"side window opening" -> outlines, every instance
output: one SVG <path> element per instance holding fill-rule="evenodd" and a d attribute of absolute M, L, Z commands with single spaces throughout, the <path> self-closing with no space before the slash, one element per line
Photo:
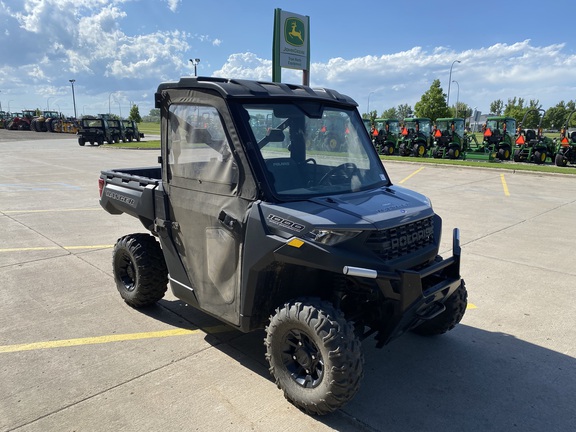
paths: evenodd
<path fill-rule="evenodd" d="M 188 186 L 203 185 L 202 190 L 214 183 L 221 191 L 223 186 L 227 186 L 227 192 L 231 192 L 236 188 L 238 181 L 238 168 L 235 160 L 232 155 L 231 148 L 219 115 L 215 107 L 185 104 L 175 104 L 170 107 L 167 144 L 168 152 L 168 167 L 173 183 L 187 183 Z"/>

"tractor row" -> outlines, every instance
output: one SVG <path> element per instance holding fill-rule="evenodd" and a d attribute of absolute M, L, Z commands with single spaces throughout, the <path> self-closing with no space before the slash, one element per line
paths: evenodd
<path fill-rule="evenodd" d="M 30 125 L 32 120 L 36 114 L 36 110 L 24 110 L 19 113 L 13 113 L 2 111 L 0 111 L 0 124 L 4 129 L 13 130 L 30 130 Z"/>
<path fill-rule="evenodd" d="M 0 111 L 0 128 L 12 130 L 29 130 L 39 132 L 77 133 L 78 128 L 76 119 L 66 119 L 58 111 L 44 111 L 39 116 L 37 110 L 24 110 L 19 113 L 9 113 L 4 111 Z"/>
<path fill-rule="evenodd" d="M 569 114 L 559 140 L 544 136 L 541 124 L 545 111 L 541 109 L 532 109 L 527 111 L 521 123 L 517 124 L 515 118 L 503 116 L 489 116 L 483 128 L 483 138 L 480 143 L 474 134 L 468 134 L 465 129 L 465 120 L 461 118 L 439 118 L 434 123 L 428 118 L 405 118 L 402 124 L 396 119 L 376 118 L 370 131 L 373 143 L 380 154 L 389 156 L 393 155 L 455 159 L 499 160 L 543 164 L 549 159 L 560 167 L 569 164 L 576 164 L 576 132 L 569 133 L 570 120 L 574 112 Z M 538 119 L 537 124 L 527 128 L 523 127 L 527 118 Z"/>

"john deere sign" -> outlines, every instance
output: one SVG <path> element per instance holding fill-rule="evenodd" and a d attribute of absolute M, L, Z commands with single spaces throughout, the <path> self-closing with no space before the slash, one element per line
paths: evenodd
<path fill-rule="evenodd" d="M 306 36 L 306 31 L 304 22 L 300 19 L 295 17 L 290 17 L 284 21 L 284 38 L 285 42 L 294 47 L 302 48 L 304 44 L 304 39 Z M 296 51 L 301 55 L 305 53 L 301 49 Z"/>
<path fill-rule="evenodd" d="M 309 70 L 309 48 L 310 44 L 309 37 L 309 17 L 276 9 L 275 14 L 274 44 L 273 55 L 274 60 L 273 65 L 273 81 L 280 82 L 280 70 L 282 67 L 307 71 Z"/>

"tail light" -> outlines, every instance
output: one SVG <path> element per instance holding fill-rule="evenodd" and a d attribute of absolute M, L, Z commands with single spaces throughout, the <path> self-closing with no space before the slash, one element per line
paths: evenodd
<path fill-rule="evenodd" d="M 105 182 L 103 178 L 99 178 L 98 181 L 99 196 L 101 197 L 103 192 L 103 189 Z"/>

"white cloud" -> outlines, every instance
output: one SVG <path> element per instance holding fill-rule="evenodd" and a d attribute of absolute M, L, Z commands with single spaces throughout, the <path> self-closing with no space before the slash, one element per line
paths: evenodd
<path fill-rule="evenodd" d="M 458 87 L 451 86 L 451 101 L 459 100 L 487 112 L 491 102 L 500 98 L 506 103 L 508 98 L 519 97 L 538 100 L 546 109 L 563 100 L 574 99 L 576 84 L 573 80 L 573 71 L 576 64 L 576 55 L 564 53 L 564 44 L 559 44 L 541 47 L 533 46 L 529 39 L 515 44 L 496 44 L 485 48 L 457 52 L 444 47 L 436 47 L 429 52 L 418 46 L 405 51 L 377 56 L 372 55 L 348 59 L 339 57 L 330 59 L 325 63 L 312 62 L 311 67 L 311 86 L 333 88 L 356 99 L 362 111 L 365 107 L 367 97 L 371 93 L 371 107 L 380 110 L 406 103 L 413 107 L 435 79 L 440 79 L 443 89 L 447 92 L 450 67 L 456 58 L 462 62 L 453 66 L 452 79 L 458 81 Z M 224 65 L 212 74 L 216 76 L 263 80 L 271 80 L 273 62 L 248 52 L 230 55 Z M 286 82 L 302 83 L 302 71 L 282 69 L 282 80 Z"/>
<path fill-rule="evenodd" d="M 168 4 L 169 9 L 173 12 L 175 13 L 177 10 L 181 2 L 181 0 L 166 0 Z"/>
<path fill-rule="evenodd" d="M 214 53 L 221 53 L 224 45 L 222 34 L 210 35 L 169 27 L 167 31 L 159 27 L 132 29 L 127 24 L 133 17 L 128 15 L 127 0 L 22 0 L 9 2 L 0 1 L 0 12 L 5 28 L 0 34 L 0 46 L 18 48 L 3 50 L 0 68 L 0 86 L 3 100 L 15 99 L 14 94 L 27 95 L 30 99 L 36 95 L 62 97 L 62 104 L 70 90 L 68 78 L 76 78 L 79 98 L 101 94 L 106 95 L 106 106 L 109 91 L 125 89 L 124 97 L 140 100 L 143 94 L 150 94 L 162 80 L 176 80 L 181 76 L 190 74 L 189 57 L 197 54 L 202 60 L 200 66 L 202 75 L 263 80 L 272 80 L 272 61 L 261 53 L 243 52 L 229 54 L 223 64 L 217 64 Z M 457 51 L 447 47 L 417 47 L 396 52 L 387 44 L 385 53 L 375 44 L 371 55 L 348 58 L 336 57 L 320 62 L 311 60 L 311 85 L 335 89 L 356 99 L 364 110 L 369 93 L 371 107 L 380 110 L 406 103 L 413 107 L 435 79 L 440 79 L 446 93 L 451 63 L 456 59 L 462 62 L 454 65 L 452 78 L 459 83 L 459 100 L 487 112 L 492 100 L 516 97 L 539 100 L 546 108 L 559 102 L 576 98 L 576 84 L 572 76 L 576 66 L 576 55 L 563 44 L 536 46 L 529 39 L 509 44 L 501 43 L 475 49 Z M 282 79 L 287 82 L 302 83 L 302 71 L 282 69 Z M 184 7 L 181 0 L 164 0 L 160 7 L 176 13 Z M 452 86 L 450 99 L 455 102 L 456 88 Z M 205 54 L 195 44 L 201 44 L 211 55 Z"/>
<path fill-rule="evenodd" d="M 253 53 L 248 52 L 230 55 L 227 61 L 222 67 L 222 68 L 213 72 L 213 76 L 233 78 L 259 80 L 270 81 L 272 73 L 272 61 L 270 60 L 259 58 Z"/>
<path fill-rule="evenodd" d="M 424 92 L 428 90 L 434 79 L 439 79 L 446 93 L 448 87 L 449 73 L 452 62 L 457 59 L 462 62 L 453 66 L 452 79 L 458 81 L 460 88 L 460 101 L 488 110 L 490 102 L 501 98 L 505 103 L 514 96 L 538 100 L 546 107 L 553 106 L 561 100 L 573 99 L 575 85 L 571 71 L 576 63 L 576 55 L 564 53 L 564 44 L 559 44 L 541 47 L 532 46 L 529 40 L 512 44 L 497 44 L 484 48 L 459 52 L 442 47 L 427 51 L 420 47 L 415 47 L 409 50 L 380 56 L 368 56 L 349 59 L 335 58 L 325 63 L 312 63 L 311 79 L 313 85 L 333 87 L 355 98 L 362 108 L 369 94 L 375 92 L 371 97 L 371 106 L 381 110 L 404 103 L 414 106 Z M 453 85 L 450 100 L 455 97 Z"/>

